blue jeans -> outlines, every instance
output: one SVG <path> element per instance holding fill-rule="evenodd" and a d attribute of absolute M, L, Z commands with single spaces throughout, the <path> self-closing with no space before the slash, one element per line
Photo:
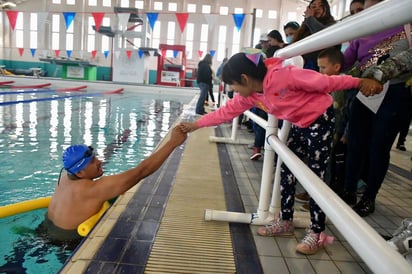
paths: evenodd
<path fill-rule="evenodd" d="M 196 105 L 196 109 L 195 110 L 196 114 L 201 114 L 201 115 L 205 113 L 204 104 L 208 95 L 209 89 L 209 85 L 205 83 L 198 83 L 198 85 L 200 89 L 200 93 L 199 98 Z"/>

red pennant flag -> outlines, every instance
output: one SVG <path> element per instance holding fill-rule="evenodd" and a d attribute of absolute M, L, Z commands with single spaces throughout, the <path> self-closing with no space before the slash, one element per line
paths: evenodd
<path fill-rule="evenodd" d="M 13 31 L 15 30 L 15 27 L 17 19 L 19 12 L 17 11 L 6 11 L 9 21 L 9 22 L 11 26 Z"/>
<path fill-rule="evenodd" d="M 93 19 L 94 17 L 95 25 L 96 32 L 98 32 L 101 26 L 105 13 L 103 12 L 94 12 L 93 14 L 92 12 Z"/>
<path fill-rule="evenodd" d="M 127 50 L 126 53 L 129 60 L 131 57 L 132 51 L 131 50 Z"/>
<path fill-rule="evenodd" d="M 203 54 L 203 51 L 201 50 L 199 50 L 198 53 L 199 58 L 201 58 Z"/>
<path fill-rule="evenodd" d="M 23 55 L 24 49 L 25 48 L 18 48 L 19 54 L 21 57 Z"/>
<path fill-rule="evenodd" d="M 97 53 L 97 52 L 98 51 L 94 50 L 90 53 L 92 54 L 92 58 L 95 58 Z"/>
<path fill-rule="evenodd" d="M 183 32 L 187 23 L 189 15 L 188 13 L 176 13 L 176 17 L 178 21 L 180 28 L 181 32 Z"/>
<path fill-rule="evenodd" d="M 59 57 L 60 53 L 60 50 L 55 50 L 55 56 L 58 57 Z"/>

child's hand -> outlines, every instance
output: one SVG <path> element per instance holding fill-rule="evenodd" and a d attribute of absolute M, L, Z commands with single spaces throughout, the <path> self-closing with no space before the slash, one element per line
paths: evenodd
<path fill-rule="evenodd" d="M 191 132 L 197 130 L 198 128 L 197 124 L 194 122 L 181 122 L 179 126 L 183 132 L 188 133 L 186 132 Z"/>
<path fill-rule="evenodd" d="M 371 96 L 377 94 L 381 92 L 383 88 L 381 83 L 376 80 L 372 79 L 362 78 L 360 78 L 359 86 L 358 87 L 361 92 L 366 96 Z"/>

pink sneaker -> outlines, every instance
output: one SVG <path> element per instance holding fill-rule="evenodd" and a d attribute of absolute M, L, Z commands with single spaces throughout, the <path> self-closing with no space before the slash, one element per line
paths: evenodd
<path fill-rule="evenodd" d="M 294 232 L 293 221 L 292 221 L 277 219 L 271 224 L 265 226 L 258 229 L 258 235 L 263 236 L 293 236 Z"/>
<path fill-rule="evenodd" d="M 261 150 L 260 148 L 254 147 L 253 149 L 253 153 L 250 157 L 250 160 L 255 161 L 259 160 L 262 157 Z"/>
<path fill-rule="evenodd" d="M 306 234 L 302 241 L 297 245 L 296 250 L 298 252 L 306 255 L 310 255 L 314 254 L 320 249 L 329 244 L 333 244 L 334 238 L 335 237 L 327 236 L 327 234 L 323 232 L 319 233 L 316 233 L 309 229 L 307 229 Z"/>

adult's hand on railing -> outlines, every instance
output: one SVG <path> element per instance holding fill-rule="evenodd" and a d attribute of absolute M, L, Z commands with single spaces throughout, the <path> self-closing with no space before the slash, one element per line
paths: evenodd
<path fill-rule="evenodd" d="M 374 79 L 362 78 L 360 78 L 359 86 L 358 87 L 361 92 L 366 96 L 371 96 L 377 94 L 378 94 L 382 91 L 383 87 L 381 83 L 378 81 Z"/>

